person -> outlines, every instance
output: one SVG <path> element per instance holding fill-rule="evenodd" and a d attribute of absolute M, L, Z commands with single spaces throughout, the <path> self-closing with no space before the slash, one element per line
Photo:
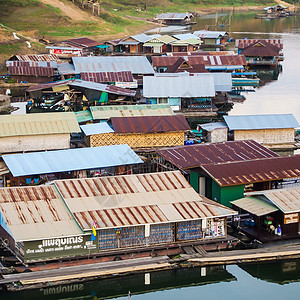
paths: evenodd
<path fill-rule="evenodd" d="M 279 224 L 277 228 L 277 235 L 281 236 L 282 232 L 282 230 L 280 224 Z"/>

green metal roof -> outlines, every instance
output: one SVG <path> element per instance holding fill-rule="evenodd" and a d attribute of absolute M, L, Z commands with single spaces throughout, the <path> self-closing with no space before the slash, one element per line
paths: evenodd
<path fill-rule="evenodd" d="M 162 46 L 164 43 L 160 42 L 162 43 L 158 42 L 147 42 L 142 45 L 148 47 Z"/>
<path fill-rule="evenodd" d="M 92 120 L 93 120 L 93 118 L 91 112 L 88 110 L 84 110 L 86 111 L 81 111 L 75 112 L 75 113 L 78 123 L 85 122 Z"/>
<path fill-rule="evenodd" d="M 256 197 L 247 197 L 232 201 L 231 200 L 231 204 L 236 206 L 244 210 L 257 216 L 262 216 L 275 212 L 279 210 L 276 206 L 260 198 Z"/>
<path fill-rule="evenodd" d="M 1 116 L 0 121 L 0 137 L 20 136 L 33 135 L 56 134 L 81 132 L 74 112 L 55 112 L 51 113 L 40 113 L 17 115 L 5 115 Z"/>
<path fill-rule="evenodd" d="M 91 112 L 94 120 L 108 119 L 112 117 L 123 117 L 144 116 L 154 116 L 173 115 L 174 113 L 169 104 L 154 104 L 150 105 L 146 105 L 112 105 L 96 106 L 90 107 Z"/>

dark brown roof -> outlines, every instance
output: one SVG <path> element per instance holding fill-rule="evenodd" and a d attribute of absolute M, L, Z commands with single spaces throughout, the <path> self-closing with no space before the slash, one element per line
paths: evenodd
<path fill-rule="evenodd" d="M 205 65 L 203 64 L 197 65 L 193 65 L 189 62 L 184 59 L 185 58 L 180 57 L 175 63 L 174 65 L 171 65 L 167 67 L 166 73 L 174 73 L 183 72 L 185 71 L 191 73 L 203 73 L 210 72 L 205 69 Z"/>
<path fill-rule="evenodd" d="M 278 56 L 280 51 L 280 48 L 269 43 L 264 41 L 260 41 L 250 45 L 242 50 L 241 53 L 242 54 L 246 56 Z"/>
<path fill-rule="evenodd" d="M 180 52 L 175 52 L 167 53 L 167 56 L 171 56 L 169 57 L 176 56 L 199 56 L 206 55 L 204 56 L 211 55 L 234 55 L 234 51 L 202 51 L 196 50 L 198 51 L 184 52 L 186 53 Z"/>
<path fill-rule="evenodd" d="M 83 80 L 97 82 L 133 82 L 133 77 L 131 71 L 124 71 L 120 72 L 92 72 L 86 73 L 88 72 L 80 73 L 81 80 L 82 79 Z"/>
<path fill-rule="evenodd" d="M 247 47 L 252 44 L 254 44 L 258 42 L 268 42 L 268 43 L 276 46 L 282 50 L 283 48 L 283 44 L 281 40 L 279 39 L 238 39 L 236 43 L 237 48 L 239 49 L 243 49 Z"/>
<path fill-rule="evenodd" d="M 231 162 L 216 164 L 210 164 L 201 166 L 202 169 L 208 174 L 221 186 L 227 186 L 247 184 L 258 182 L 270 181 L 277 180 L 300 177 L 300 155 L 295 155 L 293 156 L 275 157 L 271 158 L 261 159 L 239 162 Z"/>
<path fill-rule="evenodd" d="M 172 115 L 168 116 L 154 116 L 132 117 L 112 117 L 109 122 L 112 124 L 115 133 L 150 133 L 182 131 L 190 130 L 190 127 L 183 115 Z"/>
<path fill-rule="evenodd" d="M 177 167 L 181 169 L 188 169 L 198 167 L 204 164 L 217 163 L 235 161 L 242 161 L 260 158 L 277 157 L 279 155 L 253 140 L 246 140 L 244 141 L 234 141 L 206 144 L 201 144 L 181 146 L 156 150 L 157 153 Z"/>
<path fill-rule="evenodd" d="M 199 65 L 203 64 L 206 66 L 214 66 L 235 65 L 245 65 L 247 64 L 244 55 L 212 55 L 190 56 L 186 56 L 183 54 L 182 56 L 185 60 L 190 62 L 193 65 Z M 153 56 L 152 59 L 152 63 L 153 67 L 167 67 L 175 64 L 180 56 L 170 57 L 172 56 Z"/>
<path fill-rule="evenodd" d="M 94 40 L 84 37 L 83 38 L 79 38 L 71 39 L 67 40 L 65 43 L 71 44 L 75 46 L 92 47 L 99 45 L 100 45 L 100 43 Z"/>
<path fill-rule="evenodd" d="M 51 88 L 55 86 L 66 85 L 70 83 L 70 80 L 66 80 L 62 81 L 52 82 L 48 83 L 35 85 L 31 86 L 27 89 L 26 88 L 26 92 L 31 92 L 36 91 L 43 90 Z"/>

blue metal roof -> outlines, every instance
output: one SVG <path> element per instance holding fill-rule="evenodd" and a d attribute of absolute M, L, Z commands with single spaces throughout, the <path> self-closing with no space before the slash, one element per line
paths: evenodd
<path fill-rule="evenodd" d="M 32 175 L 53 173 L 80 170 L 84 170 L 126 165 L 144 163 L 135 152 L 127 145 L 123 144 L 124 145 L 116 145 L 97 147 L 81 148 L 62 150 L 40 152 L 4 155 L 2 157 L 7 166 L 14 177 Z"/>
<path fill-rule="evenodd" d="M 273 129 L 294 128 L 299 127 L 299 123 L 295 118 L 293 114 L 270 114 L 268 115 L 248 115 L 228 116 L 224 116 L 224 119 L 228 126 L 230 130 L 245 130 L 266 129 Z"/>
<path fill-rule="evenodd" d="M 80 126 L 81 129 L 87 137 L 88 136 L 98 134 L 111 133 L 115 131 L 109 126 L 110 125 L 106 122 L 101 122 L 99 123 L 83 125 Z"/>

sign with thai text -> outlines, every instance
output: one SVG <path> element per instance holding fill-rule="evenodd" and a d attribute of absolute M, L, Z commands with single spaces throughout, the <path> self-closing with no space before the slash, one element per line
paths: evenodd
<path fill-rule="evenodd" d="M 297 223 L 299 222 L 299 213 L 292 213 L 288 214 L 285 214 L 284 217 L 284 224 L 288 224 Z"/>

